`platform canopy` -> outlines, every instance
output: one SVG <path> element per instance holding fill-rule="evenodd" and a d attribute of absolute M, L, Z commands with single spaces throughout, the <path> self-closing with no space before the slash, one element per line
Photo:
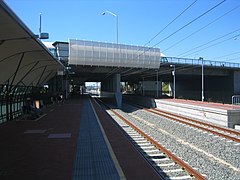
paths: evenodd
<path fill-rule="evenodd" d="M 37 37 L 27 27 L 16 15 L 3 1 L 0 1 L 0 85 L 8 84 L 9 85 L 37 86 L 41 86 L 49 80 L 56 75 L 57 71 L 64 68 L 64 67 L 60 62 L 56 60 L 50 52 Z"/>
<path fill-rule="evenodd" d="M 152 48 L 148 47 L 138 46 L 119 44 L 100 42 L 92 41 L 78 40 L 70 39 L 69 46 L 69 64 L 80 65 L 98 66 L 109 67 L 118 67 L 135 68 L 154 69 L 158 69 L 160 65 L 160 60 L 161 56 L 159 48 Z"/>

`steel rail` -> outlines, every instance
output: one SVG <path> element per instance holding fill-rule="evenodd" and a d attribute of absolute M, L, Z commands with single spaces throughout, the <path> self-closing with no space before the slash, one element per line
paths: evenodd
<path fill-rule="evenodd" d="M 133 146 L 139 154 L 140 155 L 141 155 L 148 164 L 157 174 L 158 176 L 159 174 L 160 179 L 164 179 L 164 178 L 163 174 L 159 173 L 157 170 L 145 156 L 144 158 L 144 156 L 134 144 L 130 141 Z M 112 110 L 112 108 L 104 102 L 98 98 L 93 98 L 95 99 L 92 99 L 95 105 L 97 105 L 101 108 L 103 107 L 99 104 L 101 104 L 106 107 L 109 109 L 107 110 Z M 114 119 L 115 118 L 111 117 L 113 119 L 114 123 L 116 126 L 125 137 L 128 138 L 129 134 L 126 132 L 125 131 Z M 111 116 L 110 113 L 109 115 Z"/>
<path fill-rule="evenodd" d="M 200 180 L 204 180 L 207 179 L 191 167 L 188 165 L 183 161 L 174 155 L 169 151 L 162 146 L 150 137 L 147 135 L 137 127 L 134 125 L 121 115 L 112 109 L 110 109 L 111 111 L 112 112 L 127 124 L 133 128 L 136 131 L 140 134 L 152 144 L 159 149 L 164 153 L 170 158 L 178 164 L 184 169 L 191 175 L 195 177 L 196 179 Z"/>
<path fill-rule="evenodd" d="M 193 127 L 209 132 L 213 134 L 217 134 L 216 135 L 224 137 L 224 138 L 232 140 L 236 142 L 240 142 L 240 139 L 224 134 L 217 132 L 216 131 L 205 128 L 198 125 L 193 124 L 189 122 L 187 122 L 183 120 L 178 119 L 169 115 L 166 115 L 166 112 L 165 114 L 158 112 L 157 112 L 153 110 L 147 109 L 143 109 L 149 112 L 153 113 L 157 115 L 165 117 L 175 121 L 180 122 L 184 124 L 186 124 Z"/>
<path fill-rule="evenodd" d="M 239 136 L 240 136 L 240 132 L 237 132 L 230 129 L 225 128 L 218 126 L 203 122 L 199 121 L 186 117 L 172 113 L 163 111 L 156 108 L 153 108 L 153 110 L 164 113 L 174 116 L 181 118 L 185 120 L 191 121 L 196 123 L 211 127 L 217 129 L 221 130 L 222 131 L 229 132 L 227 133 L 233 134 Z"/>

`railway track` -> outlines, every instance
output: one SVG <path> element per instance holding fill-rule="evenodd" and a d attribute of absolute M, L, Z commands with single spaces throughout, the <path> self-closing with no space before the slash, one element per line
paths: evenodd
<path fill-rule="evenodd" d="M 148 134 L 132 123 L 128 119 L 124 117 L 115 110 L 108 106 L 109 110 L 107 111 L 113 118 L 116 122 L 122 129 L 130 141 L 143 156 L 154 169 L 160 175 L 161 179 L 206 179 L 205 177 L 185 162 L 168 150 L 161 145 L 156 141 Z M 151 126 L 149 123 L 145 122 L 144 121 L 145 125 Z"/>
<path fill-rule="evenodd" d="M 186 120 L 169 120 L 173 117 L 167 116 L 167 118 L 165 113 L 165 116 L 150 112 L 143 108 L 135 108 L 137 106 L 127 105 L 133 107 L 131 111 L 127 110 L 128 114 L 141 122 L 146 121 L 149 125 L 153 127 L 151 133 L 159 132 L 159 134 L 168 135 L 174 139 L 168 141 L 179 141 L 178 145 L 179 147 L 183 145 L 187 148 L 193 149 L 189 153 L 183 152 L 179 153 L 180 148 L 176 148 L 176 145 L 172 146 L 167 146 L 180 157 L 181 157 L 194 167 L 198 168 L 200 173 L 201 172 L 204 174 L 210 179 L 239 179 L 240 173 L 240 157 L 239 159 L 240 146 L 238 132 L 233 130 L 216 126 L 211 124 L 200 122 L 199 121 L 198 126 L 203 126 L 203 128 L 197 128 L 192 125 Z M 159 138 L 159 135 L 157 135 L 153 138 L 155 138 L 159 141 L 166 141 L 167 136 L 164 138 Z M 210 130 L 205 131 L 206 127 L 210 128 Z M 187 121 L 188 123 L 183 123 L 180 121 Z M 187 157 L 181 156 L 183 154 L 189 156 Z M 174 118 L 176 114 L 171 114 Z M 218 135 L 219 130 L 221 135 Z M 223 137 L 227 134 L 227 137 Z M 196 156 L 193 154 L 199 154 Z M 195 156 L 194 158 L 190 156 Z"/>
<path fill-rule="evenodd" d="M 164 117 L 170 120 L 176 121 L 202 130 L 219 136 L 234 141 L 238 143 L 240 143 L 240 132 L 239 132 L 229 129 L 211 124 L 193 119 L 183 116 L 168 112 L 160 110 L 156 108 L 152 109 L 148 109 L 144 108 L 145 111 Z"/>

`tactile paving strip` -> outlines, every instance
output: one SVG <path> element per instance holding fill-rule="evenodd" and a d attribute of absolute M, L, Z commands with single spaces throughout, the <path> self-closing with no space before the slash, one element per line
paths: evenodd
<path fill-rule="evenodd" d="M 77 150 L 75 162 L 73 172 L 72 179 L 75 180 L 81 179 L 88 180 L 93 180 L 97 179 L 110 180 L 120 179 L 109 152 L 102 133 L 93 111 L 89 102 L 85 102 L 85 104 L 82 110 L 80 126 L 80 131 L 78 139 Z"/>

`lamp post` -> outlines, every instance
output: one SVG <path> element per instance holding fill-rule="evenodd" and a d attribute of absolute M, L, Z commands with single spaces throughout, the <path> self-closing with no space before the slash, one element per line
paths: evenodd
<path fill-rule="evenodd" d="M 117 37 L 116 42 L 118 46 L 118 16 L 115 14 L 109 11 L 105 11 L 101 14 L 103 15 L 107 14 L 107 13 L 114 16 L 115 18 L 116 16 L 116 35 Z"/>
<path fill-rule="evenodd" d="M 204 102 L 204 62 L 202 57 L 201 57 L 198 59 L 202 61 L 202 102 Z"/>
<path fill-rule="evenodd" d="M 159 88 L 158 75 L 158 70 L 156 70 L 156 82 L 157 80 L 156 84 L 157 86 L 156 91 L 157 89 L 156 95 L 158 99 L 159 94 L 158 96 L 159 92 Z"/>
<path fill-rule="evenodd" d="M 144 88 L 144 78 L 143 76 L 142 87 L 142 91 L 143 97 L 145 95 Z"/>
<path fill-rule="evenodd" d="M 175 74 L 176 68 L 175 70 L 175 65 L 170 65 L 170 67 L 173 67 L 172 76 L 173 74 L 174 81 L 173 79 L 174 83 L 174 91 L 173 98 L 175 99 L 176 85 Z"/>
<path fill-rule="evenodd" d="M 40 12 L 39 19 L 39 39 L 49 39 L 49 33 L 44 32 L 43 34 L 42 31 L 42 15 Z"/>

